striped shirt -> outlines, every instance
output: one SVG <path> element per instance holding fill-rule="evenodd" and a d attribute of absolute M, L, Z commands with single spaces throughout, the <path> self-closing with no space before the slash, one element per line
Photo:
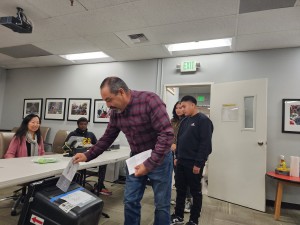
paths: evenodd
<path fill-rule="evenodd" d="M 117 137 L 120 131 L 124 133 L 130 146 L 132 155 L 140 153 L 147 150 L 152 149 L 151 157 L 144 162 L 145 166 L 150 172 L 162 163 L 165 156 L 170 151 L 170 147 L 173 141 L 173 130 L 166 109 L 165 105 L 161 99 L 155 93 L 142 91 L 131 91 L 131 98 L 129 103 L 122 113 L 118 113 L 113 110 L 110 117 L 110 121 L 104 134 L 90 150 L 84 154 L 87 156 L 88 161 L 97 157 L 110 147 L 110 146 Z"/>

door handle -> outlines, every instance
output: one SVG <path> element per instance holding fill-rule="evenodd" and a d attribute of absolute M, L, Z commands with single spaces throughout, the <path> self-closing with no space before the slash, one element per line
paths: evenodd
<path fill-rule="evenodd" d="M 262 142 L 258 142 L 258 145 L 261 146 L 265 143 Z"/>

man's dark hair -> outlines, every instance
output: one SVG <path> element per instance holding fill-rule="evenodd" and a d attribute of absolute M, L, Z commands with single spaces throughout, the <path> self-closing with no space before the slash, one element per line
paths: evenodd
<path fill-rule="evenodd" d="M 193 96 L 187 95 L 183 97 L 182 96 L 181 102 L 191 102 L 195 104 L 196 105 L 197 105 L 197 101 Z"/>
<path fill-rule="evenodd" d="M 88 124 L 88 122 L 87 118 L 83 117 L 82 117 L 77 120 L 77 124 L 78 126 L 80 122 L 87 122 Z"/>
<path fill-rule="evenodd" d="M 118 77 L 108 77 L 104 79 L 100 86 L 100 89 L 107 85 L 109 88 L 111 93 L 116 94 L 117 94 L 120 88 L 121 88 L 127 93 L 129 90 L 128 86 L 126 84 L 123 80 Z"/>

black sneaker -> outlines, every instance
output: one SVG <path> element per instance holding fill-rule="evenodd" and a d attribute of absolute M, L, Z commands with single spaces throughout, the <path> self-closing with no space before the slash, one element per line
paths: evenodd
<path fill-rule="evenodd" d="M 184 223 L 184 222 L 183 218 L 180 217 L 175 215 L 175 214 L 174 212 L 171 216 L 171 221 L 170 225 L 180 225 Z"/>
<path fill-rule="evenodd" d="M 199 225 L 197 224 L 192 221 L 187 222 L 185 225 Z"/>

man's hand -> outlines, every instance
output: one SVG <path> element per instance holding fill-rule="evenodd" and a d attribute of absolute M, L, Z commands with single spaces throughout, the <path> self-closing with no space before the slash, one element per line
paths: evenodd
<path fill-rule="evenodd" d="M 174 166 L 177 166 L 177 159 L 174 159 Z"/>
<path fill-rule="evenodd" d="M 174 153 L 176 149 L 176 144 L 173 144 L 171 145 L 171 149 Z"/>
<path fill-rule="evenodd" d="M 74 156 L 73 161 L 74 165 L 75 163 L 84 162 L 87 160 L 87 156 L 86 158 L 85 154 L 81 153 L 78 153 Z"/>
<path fill-rule="evenodd" d="M 143 163 L 141 164 L 140 164 L 136 166 L 135 166 L 134 170 L 135 168 L 135 175 L 136 177 L 143 176 L 147 174 L 148 174 L 149 171 L 148 170 L 144 165 Z"/>
<path fill-rule="evenodd" d="M 195 174 L 199 174 L 200 172 L 200 168 L 195 166 L 193 168 L 193 173 Z"/>

